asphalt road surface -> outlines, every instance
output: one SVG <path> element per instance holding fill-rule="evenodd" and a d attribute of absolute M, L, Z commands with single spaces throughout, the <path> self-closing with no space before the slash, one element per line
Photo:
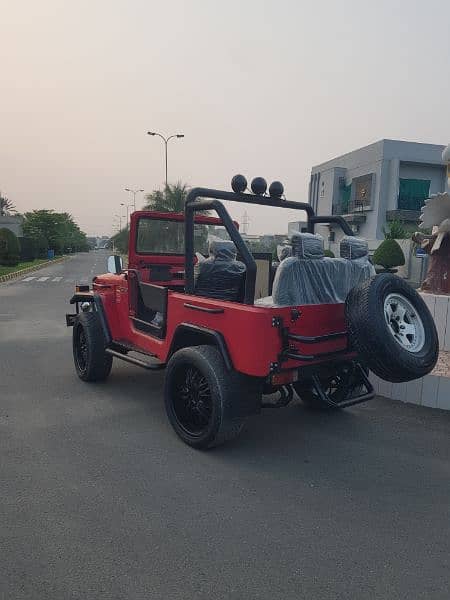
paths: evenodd
<path fill-rule="evenodd" d="M 166 419 L 162 399 L 163 373 L 150 373 L 117 360 L 106 384 L 83 384 L 74 373 L 71 352 L 71 330 L 66 328 L 64 317 L 75 281 L 85 281 L 105 269 L 105 252 L 80 255 L 0 287 L 0 475 L 1 492 L 0 599 L 26 599 L 282 599 L 449 599 L 450 590 L 450 413 L 379 399 L 337 414 L 313 414 L 298 404 L 250 418 L 243 435 L 233 443 L 203 454 L 188 447 L 176 438 Z"/>

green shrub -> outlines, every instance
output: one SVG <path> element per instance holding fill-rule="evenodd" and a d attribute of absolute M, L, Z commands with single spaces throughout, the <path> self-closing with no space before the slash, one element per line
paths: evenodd
<path fill-rule="evenodd" d="M 373 261 L 375 265 L 380 265 L 386 270 L 401 266 L 405 264 L 405 258 L 402 249 L 395 239 L 385 239 L 376 250 L 373 257 Z"/>
<path fill-rule="evenodd" d="M 388 229 L 384 228 L 383 231 L 385 239 L 406 239 L 411 237 L 411 232 L 407 229 L 402 221 L 398 220 L 394 220 L 389 223 Z"/>
<path fill-rule="evenodd" d="M 329 249 L 326 249 L 324 252 L 324 256 L 327 257 L 331 258 L 335 258 L 335 254 Z"/>
<path fill-rule="evenodd" d="M 20 259 L 20 245 L 18 239 L 14 233 L 8 229 L 2 228 L 0 231 L 0 265 L 13 266 L 19 263 Z"/>

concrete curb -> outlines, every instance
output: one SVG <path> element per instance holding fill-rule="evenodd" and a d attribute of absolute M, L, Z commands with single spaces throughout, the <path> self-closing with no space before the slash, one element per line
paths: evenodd
<path fill-rule="evenodd" d="M 405 402 L 433 408 L 438 408 L 444 410 L 450 410 L 450 378 L 436 375 L 427 375 L 419 379 L 404 383 L 393 383 L 382 380 L 371 372 L 370 379 L 377 395 Z"/>
<path fill-rule="evenodd" d="M 51 265 L 62 262 L 68 259 L 68 256 L 63 256 L 63 257 L 51 260 L 32 266 L 10 273 L 6 275 L 0 276 L 0 284 L 8 281 L 19 277 L 30 272 L 36 271 Z"/>

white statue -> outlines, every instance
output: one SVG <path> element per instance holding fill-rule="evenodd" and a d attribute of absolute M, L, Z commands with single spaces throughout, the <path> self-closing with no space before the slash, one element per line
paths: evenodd
<path fill-rule="evenodd" d="M 417 231 L 413 236 L 413 240 L 418 243 L 430 256 L 430 262 L 426 278 L 422 285 L 422 290 L 437 294 L 450 294 L 450 144 L 444 151 L 442 157 L 447 165 L 447 192 L 433 195 L 425 201 L 420 219 L 419 227 L 431 229 L 431 237 Z"/>

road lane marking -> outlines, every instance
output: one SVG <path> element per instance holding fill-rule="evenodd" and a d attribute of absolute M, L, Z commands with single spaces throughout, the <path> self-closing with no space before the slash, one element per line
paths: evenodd
<path fill-rule="evenodd" d="M 35 276 L 30 276 L 32 277 L 27 277 L 22 280 L 24 282 L 28 282 L 35 279 Z"/>
<path fill-rule="evenodd" d="M 56 282 L 58 282 L 62 280 L 64 278 L 60 277 L 56 277 L 51 281 Z"/>
<path fill-rule="evenodd" d="M 40 277 L 42 278 L 38 278 L 37 281 L 39 282 L 43 282 L 48 280 L 50 278 L 48 277 Z"/>

